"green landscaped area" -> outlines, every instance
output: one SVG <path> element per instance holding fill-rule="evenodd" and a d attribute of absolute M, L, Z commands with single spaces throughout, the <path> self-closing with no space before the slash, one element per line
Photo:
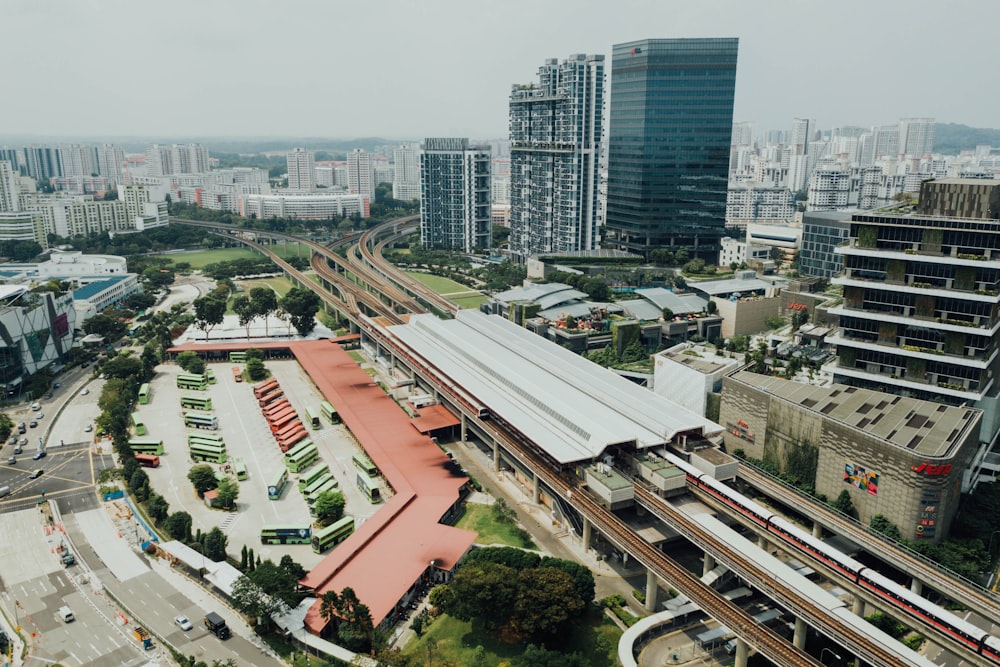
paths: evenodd
<path fill-rule="evenodd" d="M 508 523 L 501 523 L 495 520 L 490 506 L 477 503 L 468 503 L 464 504 L 462 513 L 455 525 L 459 528 L 475 531 L 478 535 L 475 543 L 485 545 L 493 545 L 498 544 L 527 549 L 537 549 L 537 547 L 528 537 L 527 541 L 521 537 L 520 529 L 516 524 Z"/>
<path fill-rule="evenodd" d="M 277 296 L 281 298 L 294 286 L 289 279 L 283 276 L 266 278 L 235 281 L 247 292 L 254 288 L 261 287 L 266 287 L 271 289 L 276 292 Z"/>
<path fill-rule="evenodd" d="M 192 269 L 200 269 L 209 264 L 240 259 L 261 257 L 258 253 L 248 248 L 217 248 L 219 249 L 187 252 L 170 253 L 157 255 L 169 259 L 175 263 L 185 262 L 191 265 Z"/>
<path fill-rule="evenodd" d="M 417 280 L 438 294 L 448 299 L 463 309 L 476 309 L 482 304 L 487 302 L 487 297 L 479 292 L 448 278 L 427 273 L 406 271 L 406 274 Z"/>
<path fill-rule="evenodd" d="M 432 621 L 420 637 L 410 641 L 402 651 L 404 655 L 424 660 L 429 655 L 428 648 L 436 659 L 434 663 L 461 665 L 479 664 L 485 667 L 495 667 L 522 654 L 525 648 L 520 641 L 508 643 L 486 633 L 477 625 L 443 615 Z M 587 616 L 574 625 L 571 632 L 564 638 L 565 644 L 562 650 L 568 653 L 578 653 L 585 657 L 588 665 L 592 667 L 610 667 L 617 664 L 616 653 L 617 643 L 622 631 L 596 607 L 592 606 Z M 477 646 L 482 646 L 485 651 L 482 661 L 476 662 Z"/>

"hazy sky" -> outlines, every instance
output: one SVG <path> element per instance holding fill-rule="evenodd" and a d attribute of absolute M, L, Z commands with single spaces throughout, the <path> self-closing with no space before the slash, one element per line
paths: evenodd
<path fill-rule="evenodd" d="M 128 137 L 290 136 L 420 138 L 428 136 L 504 137 L 507 133 L 507 101 L 511 83 L 532 82 L 543 59 L 578 53 L 606 54 L 610 86 L 610 51 L 613 43 L 649 38 L 734 36 L 740 39 L 734 120 L 748 120 L 758 129 L 787 128 L 795 115 L 817 118 L 819 126 L 888 124 L 906 116 L 923 116 L 980 127 L 1000 127 L 997 74 L 1000 57 L 1000 3 L 995 0 L 550 0 L 267 0 L 47 0 L 5 0 L 2 10 L 3 69 L 0 75 L 0 135 L 30 134 L 75 137 Z"/>

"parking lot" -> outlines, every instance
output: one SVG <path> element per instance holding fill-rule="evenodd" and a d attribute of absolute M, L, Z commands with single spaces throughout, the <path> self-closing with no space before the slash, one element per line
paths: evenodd
<path fill-rule="evenodd" d="M 149 432 L 147 437 L 164 440 L 164 451 L 159 468 L 146 470 L 153 488 L 169 502 L 171 512 L 182 510 L 192 515 L 193 529 L 205 531 L 219 525 L 227 536 L 229 554 L 238 554 L 244 544 L 254 549 L 255 554 L 277 561 L 286 553 L 308 569 L 323 559 L 307 545 L 261 545 L 259 534 L 264 524 L 307 525 L 312 522 L 306 502 L 298 490 L 295 475 L 291 475 L 280 500 L 268 500 L 267 486 L 277 471 L 285 469 L 283 455 L 276 443 L 252 393 L 252 383 L 235 383 L 229 363 L 209 364 L 218 381 L 205 392 L 181 390 L 176 387 L 176 375 L 183 371 L 175 364 L 160 365 L 151 384 L 151 401 L 136 407 Z M 248 479 L 239 483 L 240 492 L 235 513 L 210 509 L 197 497 L 186 475 L 194 464 L 188 456 L 187 434 L 197 430 L 184 428 L 180 396 L 189 395 L 210 396 L 219 422 L 218 434 L 225 440 L 228 457 L 238 456 L 244 460 L 249 474 Z M 344 428 L 324 422 L 320 430 L 310 430 L 310 437 L 320 450 L 322 461 L 328 465 L 347 501 L 346 511 L 359 524 L 377 511 L 356 488 L 351 456 L 358 450 Z M 304 419 L 306 406 L 318 407 L 323 398 L 308 376 L 293 359 L 265 363 L 300 417 Z M 218 469 L 225 467 L 209 464 Z"/>

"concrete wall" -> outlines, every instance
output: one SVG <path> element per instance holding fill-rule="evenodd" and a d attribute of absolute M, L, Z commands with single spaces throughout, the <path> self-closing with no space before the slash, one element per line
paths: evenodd
<path fill-rule="evenodd" d="M 733 302 L 728 300 L 720 299 L 713 299 L 717 305 L 719 313 L 723 318 L 721 335 L 726 338 L 738 335 L 746 335 L 767 331 L 765 321 L 768 317 L 781 315 L 781 298 L 776 298 L 765 298 Z"/>

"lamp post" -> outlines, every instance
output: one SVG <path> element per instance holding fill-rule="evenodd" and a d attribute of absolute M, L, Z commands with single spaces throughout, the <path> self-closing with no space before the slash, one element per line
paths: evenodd
<path fill-rule="evenodd" d="M 825 653 L 829 652 L 832 656 L 838 663 L 842 660 L 841 656 L 828 647 L 824 647 L 821 652 L 820 657 L 820 661 L 823 662 Z"/>

